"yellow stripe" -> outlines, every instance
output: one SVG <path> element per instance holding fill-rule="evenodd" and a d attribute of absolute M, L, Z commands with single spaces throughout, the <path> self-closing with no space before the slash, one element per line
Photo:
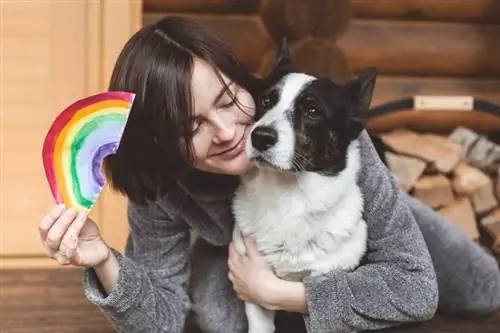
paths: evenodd
<path fill-rule="evenodd" d="M 77 205 L 72 195 L 73 189 L 71 182 L 63 181 L 67 178 L 71 177 L 69 160 L 69 149 L 67 149 L 72 143 L 75 136 L 81 128 L 86 123 L 93 118 L 109 113 L 116 113 L 118 110 L 125 114 L 130 110 L 130 103 L 119 100 L 113 100 L 99 102 L 88 106 L 76 112 L 69 122 L 63 128 L 55 144 L 54 159 L 54 168 L 62 199 L 64 203 L 69 203 L 73 206 Z"/>

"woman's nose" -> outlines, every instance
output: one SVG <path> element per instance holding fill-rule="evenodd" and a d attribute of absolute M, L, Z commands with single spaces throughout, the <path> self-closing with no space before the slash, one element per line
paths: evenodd
<path fill-rule="evenodd" d="M 220 143 L 233 140 L 235 134 L 235 130 L 236 126 L 234 117 L 231 117 L 227 115 L 219 115 L 214 118 L 214 124 L 215 132 L 214 139 L 216 143 Z"/>

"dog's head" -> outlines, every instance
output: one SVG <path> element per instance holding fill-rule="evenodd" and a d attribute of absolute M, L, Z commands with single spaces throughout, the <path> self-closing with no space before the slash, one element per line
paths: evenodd
<path fill-rule="evenodd" d="M 326 78 L 317 78 L 300 72 L 295 69 L 291 60 L 286 40 L 282 40 L 274 66 L 270 73 L 264 80 L 264 88 L 256 100 L 256 120 L 246 147 L 247 154 L 261 166 L 266 166 L 289 172 L 310 171 L 328 174 L 336 174 L 345 168 L 348 147 L 352 140 L 356 139 L 364 128 L 363 115 L 368 109 L 371 101 L 376 75 L 375 71 L 372 67 L 342 86 Z"/>

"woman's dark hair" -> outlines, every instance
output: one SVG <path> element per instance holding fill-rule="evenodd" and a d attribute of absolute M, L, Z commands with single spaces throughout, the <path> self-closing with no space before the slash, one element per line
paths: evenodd
<path fill-rule="evenodd" d="M 146 199 L 153 200 L 164 194 L 188 172 L 193 170 L 192 163 L 191 102 L 190 87 L 194 58 L 199 58 L 212 65 L 222 82 L 227 87 L 221 77 L 221 73 L 248 91 L 254 96 L 258 80 L 240 63 L 234 53 L 225 43 L 203 26 L 188 19 L 176 17 L 168 17 L 142 28 L 129 39 L 118 58 L 109 85 L 109 91 L 128 91 L 136 94 L 132 109 L 117 152 L 104 160 L 104 171 L 112 187 L 136 202 L 144 203 Z M 185 148 L 179 143 L 184 137 Z"/>

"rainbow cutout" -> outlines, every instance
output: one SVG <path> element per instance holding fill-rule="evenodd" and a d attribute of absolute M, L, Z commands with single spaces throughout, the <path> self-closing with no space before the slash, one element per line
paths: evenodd
<path fill-rule="evenodd" d="M 116 152 L 123 134 L 133 102 L 136 94 L 125 92 L 105 92 L 78 100 L 62 111 L 54 121 L 45 138 L 42 155 L 45 172 L 53 197 L 58 204 L 62 203 L 68 208 L 72 208 L 78 211 L 88 212 L 94 205 L 106 182 L 101 169 L 103 160 L 107 156 Z"/>

